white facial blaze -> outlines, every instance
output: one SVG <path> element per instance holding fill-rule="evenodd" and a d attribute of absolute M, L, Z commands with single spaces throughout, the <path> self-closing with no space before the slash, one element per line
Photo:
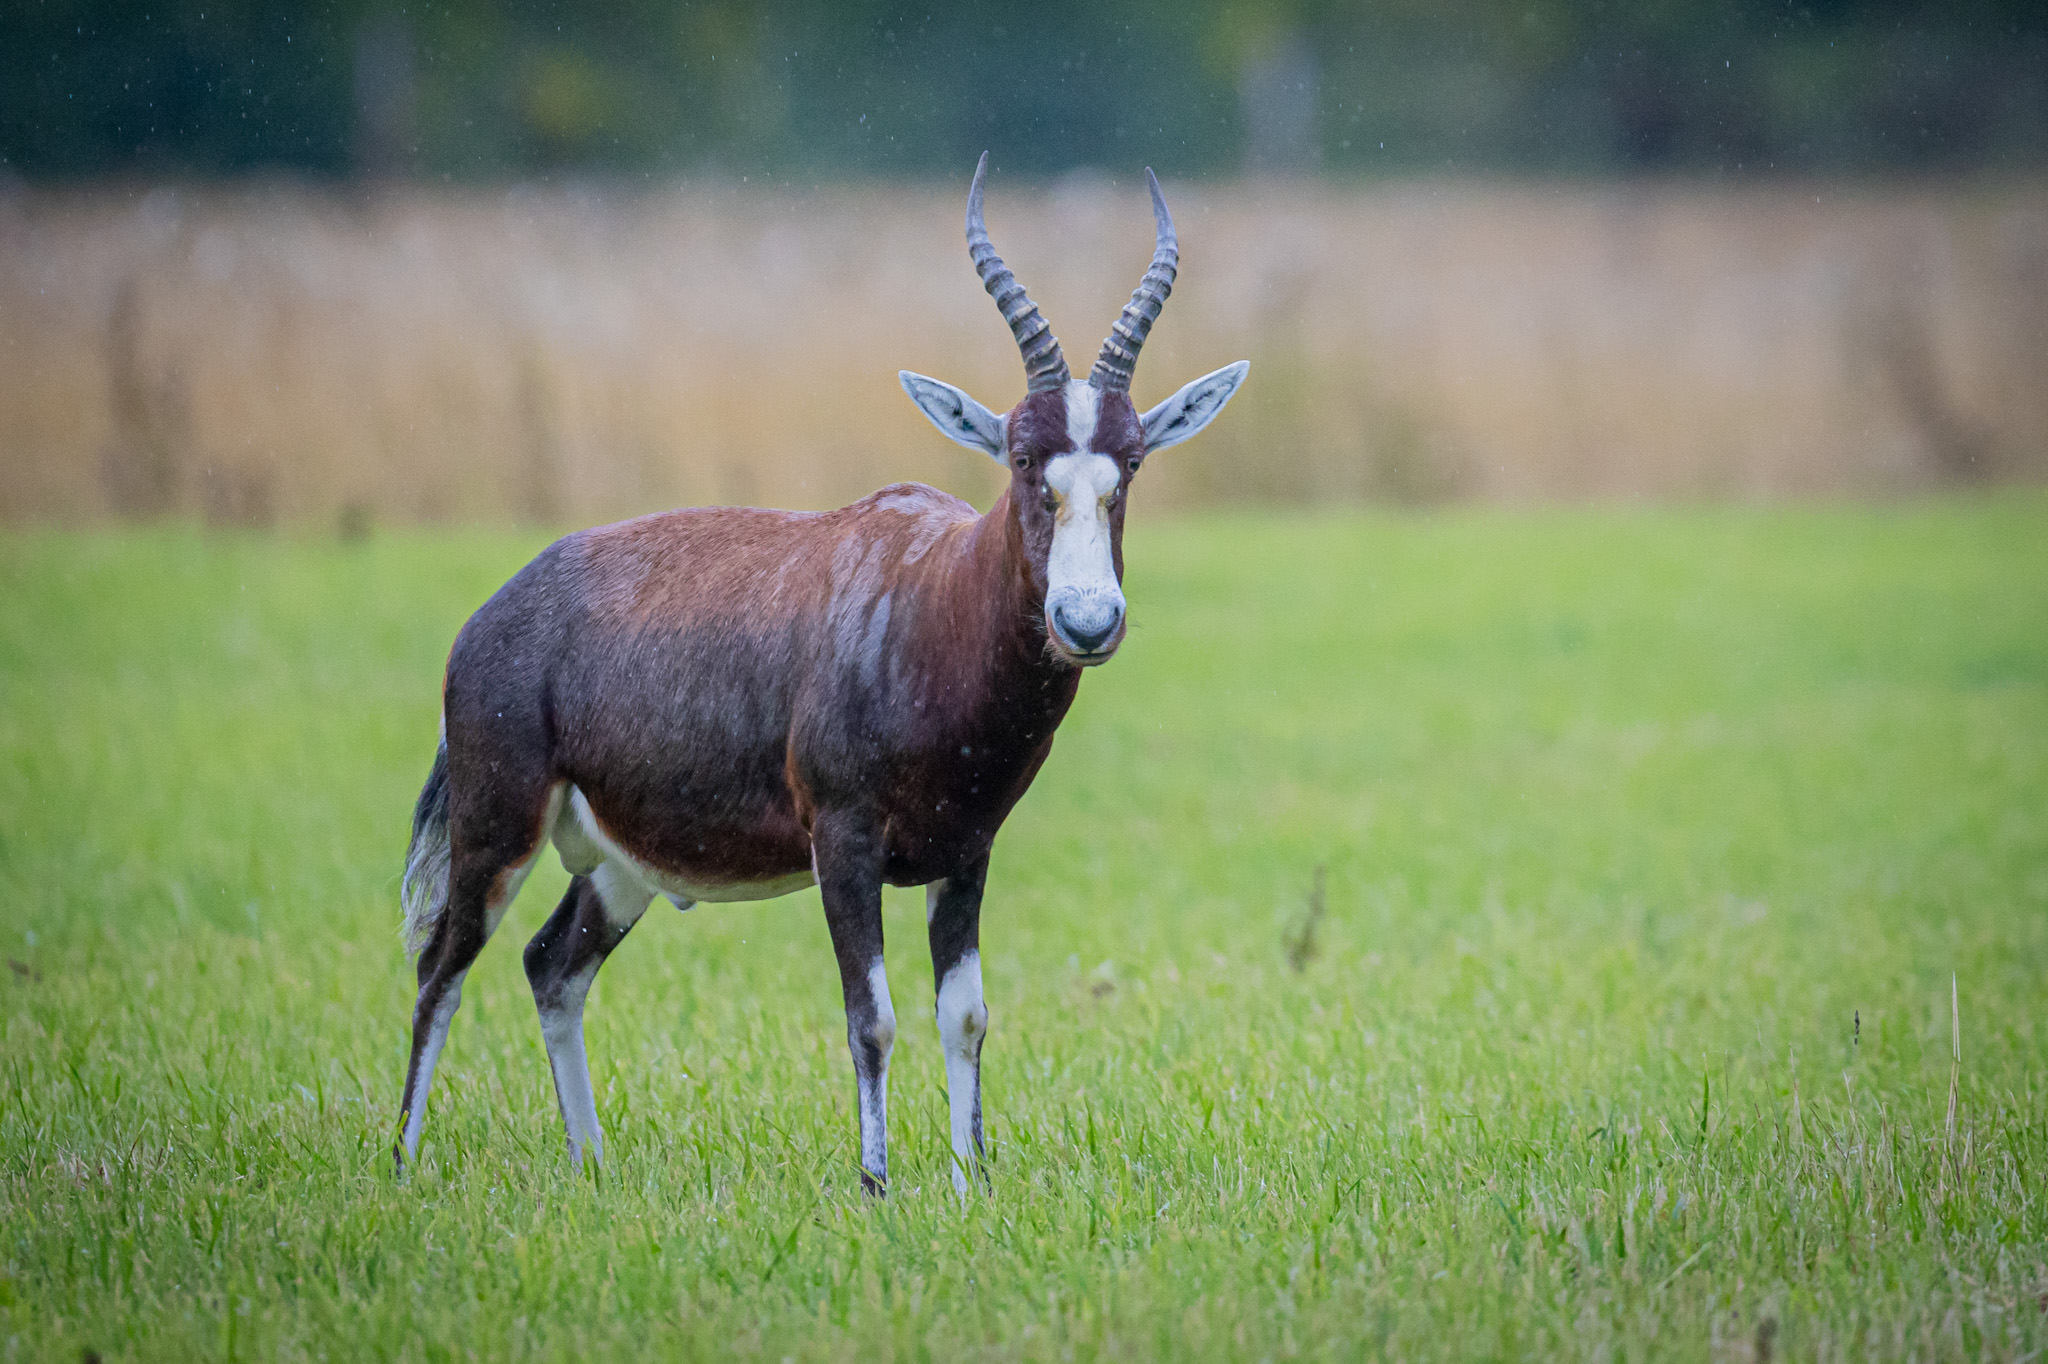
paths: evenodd
<path fill-rule="evenodd" d="M 1063 394 L 1067 419 L 1068 435 L 1076 453 L 1090 452 L 1099 420 L 1101 391 L 1092 384 L 1084 381 L 1069 381 Z"/>
<path fill-rule="evenodd" d="M 1065 588 L 1089 592 L 1105 591 L 1121 597 L 1112 555 L 1108 501 L 1119 485 L 1118 467 L 1106 456 L 1089 452 L 1056 456 L 1047 466 L 1045 479 L 1059 496 L 1053 541 L 1048 559 L 1048 597 Z"/>
<path fill-rule="evenodd" d="M 1115 572 L 1109 505 L 1119 486 L 1119 471 L 1113 459 L 1085 450 L 1055 457 L 1046 466 L 1045 483 L 1055 495 L 1055 525 L 1047 562 L 1046 616 L 1049 630 L 1070 653 L 1084 663 L 1108 658 L 1126 606 Z M 1077 428 L 1082 422 L 1070 400 L 1070 420 Z"/>
<path fill-rule="evenodd" d="M 1115 573 L 1110 531 L 1109 502 L 1119 488 L 1120 473 L 1113 459 L 1091 450 L 1099 415 L 1101 392 L 1085 382 L 1074 382 L 1065 391 L 1068 434 L 1076 451 L 1053 458 L 1046 467 L 1045 482 L 1056 495 L 1055 529 L 1047 566 L 1047 610 L 1062 609 L 1084 620 L 1117 619 L 1124 604 Z"/>
<path fill-rule="evenodd" d="M 1073 382 L 1064 391 L 1068 435 L 1076 450 L 1051 458 L 1043 474 L 1047 503 L 1055 518 L 1046 567 L 1045 621 L 1050 643 L 1072 663 L 1083 667 L 1102 663 L 1113 654 L 1122 635 L 1126 604 L 1117 578 L 1111 507 L 1121 488 L 1121 471 L 1117 461 L 1093 448 L 1105 393 L 1086 383 Z"/>

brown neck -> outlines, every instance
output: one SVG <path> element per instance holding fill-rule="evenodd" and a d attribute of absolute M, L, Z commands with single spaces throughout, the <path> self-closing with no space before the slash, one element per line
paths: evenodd
<path fill-rule="evenodd" d="M 971 706 L 989 708 L 984 721 L 996 729 L 1014 729 L 1020 738 L 1048 733 L 1060 722 L 1077 691 L 1080 670 L 1054 657 L 1047 645 L 1043 615 L 1044 583 L 1030 562 L 1008 490 L 969 528 L 947 575 L 949 591 L 958 595 L 950 615 L 956 632 L 953 647 L 981 663 L 961 670 Z"/>
<path fill-rule="evenodd" d="M 986 600 L 1000 604 L 1000 614 L 994 622 L 996 636 L 1035 674 L 1042 674 L 1046 680 L 1063 683 L 1061 711 L 1076 691 L 1081 670 L 1057 658 L 1048 647 L 1044 613 L 1046 587 L 1043 568 L 1033 564 L 1026 545 L 1024 530 L 1007 488 L 982 518 L 978 539 L 989 542 L 977 551 L 976 575 Z"/>

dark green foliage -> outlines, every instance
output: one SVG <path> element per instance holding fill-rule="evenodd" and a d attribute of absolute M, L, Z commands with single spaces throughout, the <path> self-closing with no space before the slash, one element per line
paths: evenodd
<path fill-rule="evenodd" d="M 1249 163 L 1367 175 L 1420 170 L 1853 171 L 2039 165 L 2048 150 L 2048 9 L 2022 0 L 1796 4 L 1759 0 L 1640 5 L 1581 0 L 1232 4 L 1216 0 L 1070 0 L 1024 7 L 805 2 L 771 6 L 618 0 L 578 4 L 350 0 L 294 7 L 250 0 L 15 0 L 0 9 L 0 161 L 27 175 L 234 173 L 258 168 L 484 178 L 560 171 L 791 177 L 957 175 L 987 146 L 1004 169 L 1032 173 L 1153 163 L 1181 174 L 1232 172 Z M 1276 101 L 1277 143 L 1261 151 L 1259 103 Z"/>

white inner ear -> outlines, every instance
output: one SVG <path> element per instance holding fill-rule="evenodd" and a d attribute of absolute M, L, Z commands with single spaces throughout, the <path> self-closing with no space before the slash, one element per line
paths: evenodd
<path fill-rule="evenodd" d="M 935 426 L 950 439 L 963 446 L 986 454 L 1000 463 L 1006 463 L 1006 417 L 998 417 L 961 389 L 947 383 L 908 371 L 899 371 L 899 380 L 911 399 Z"/>
<path fill-rule="evenodd" d="M 1188 384 L 1142 417 L 1146 453 L 1185 441 L 1199 432 L 1216 417 L 1243 382 L 1248 372 L 1248 361 L 1239 361 L 1204 376 Z"/>

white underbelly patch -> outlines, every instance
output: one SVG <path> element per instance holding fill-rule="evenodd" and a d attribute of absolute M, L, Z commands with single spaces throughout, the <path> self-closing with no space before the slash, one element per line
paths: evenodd
<path fill-rule="evenodd" d="M 565 869 L 573 875 L 589 875 L 602 862 L 611 862 L 640 881 L 651 892 L 661 894 L 685 910 L 692 902 L 723 903 L 772 899 L 815 884 L 814 872 L 808 870 L 781 877 L 752 882 L 696 883 L 643 864 L 622 848 L 601 826 L 582 791 L 572 785 L 553 826 L 552 839 Z"/>

